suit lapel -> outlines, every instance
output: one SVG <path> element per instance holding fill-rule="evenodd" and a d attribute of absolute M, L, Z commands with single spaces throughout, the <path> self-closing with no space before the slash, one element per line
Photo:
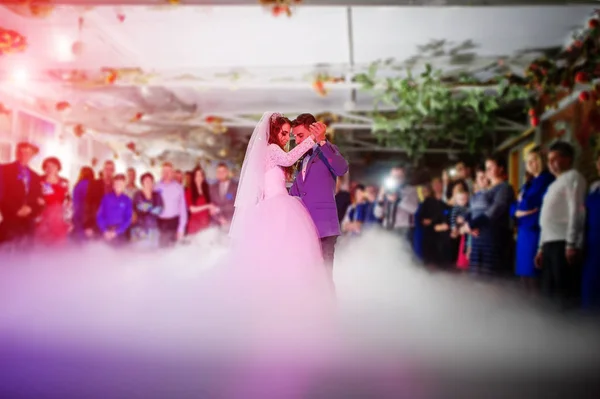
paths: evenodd
<path fill-rule="evenodd" d="M 314 150 L 308 161 L 307 167 L 306 168 L 306 172 L 303 181 L 305 181 L 308 176 L 310 170 L 313 163 L 316 162 L 317 158 L 318 155 L 320 151 L 320 147 L 318 147 L 318 148 Z"/>

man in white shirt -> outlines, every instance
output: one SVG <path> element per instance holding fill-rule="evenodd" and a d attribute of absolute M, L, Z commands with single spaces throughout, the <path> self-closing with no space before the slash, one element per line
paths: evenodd
<path fill-rule="evenodd" d="M 211 200 L 214 205 L 220 210 L 218 214 L 215 215 L 216 220 L 222 228 L 228 229 L 234 214 L 235 199 L 237 192 L 237 183 L 231 180 L 231 173 L 229 167 L 224 163 L 220 163 L 217 167 L 216 174 L 217 182 L 209 187 Z"/>
<path fill-rule="evenodd" d="M 565 142 L 556 142 L 550 148 L 548 156 L 548 165 L 551 172 L 556 176 L 556 180 L 550 185 L 544 198 L 540 214 L 540 226 L 541 230 L 538 254 L 535 259 L 536 266 L 542 269 L 542 287 L 544 294 L 561 302 L 563 306 L 572 305 L 579 292 L 580 272 L 579 258 L 583 244 L 583 237 L 585 225 L 585 207 L 586 185 L 585 178 L 573 168 L 574 150 L 572 146 Z"/>

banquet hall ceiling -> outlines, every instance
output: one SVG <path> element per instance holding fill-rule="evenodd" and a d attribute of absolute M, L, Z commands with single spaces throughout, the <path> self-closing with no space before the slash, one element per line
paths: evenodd
<path fill-rule="evenodd" d="M 359 90 L 352 77 L 368 68 L 372 61 L 394 58 L 396 62 L 381 74 L 404 74 L 408 68 L 418 72 L 427 62 L 449 74 L 472 72 L 483 80 L 489 78 L 484 71 L 500 59 L 516 73 L 522 74 L 525 67 L 540 54 L 564 47 L 574 30 L 580 28 L 595 7 L 588 5 L 528 7 L 384 7 L 371 4 L 406 4 L 410 1 L 343 2 L 347 4 L 369 4 L 369 7 L 315 6 L 310 4 L 338 4 L 334 1 L 305 1 L 290 17 L 275 17 L 255 3 L 231 0 L 222 3 L 253 5 L 243 6 L 103 6 L 95 7 L 57 6 L 47 18 L 33 18 L 16 14 L 7 8 L 0 8 L 0 27 L 17 31 L 27 37 L 28 47 L 24 53 L 0 56 L 2 102 L 21 106 L 63 122 L 67 129 L 84 128 L 88 133 L 125 142 L 136 139 L 147 152 L 192 150 L 216 157 L 235 141 L 235 136 L 251 131 L 257 116 L 268 110 L 276 110 L 294 116 L 301 112 L 332 112 L 346 117 L 337 129 L 369 131 L 370 122 L 359 112 L 372 110 L 372 98 Z M 339 81 L 328 85 L 328 94 L 320 97 L 311 85 L 317 74 L 333 77 Z M 461 1 L 432 1 L 413 1 L 412 4 L 457 4 Z M 487 2 L 470 0 L 469 4 L 510 4 L 510 0 Z M 129 0 L 130 4 L 155 4 L 159 2 Z M 216 134 L 211 119 L 223 122 Z M 15 73 L 28 77 L 16 82 Z M 567 3 L 525 1 L 532 4 Z M 106 71 L 115 78 L 107 84 Z"/>

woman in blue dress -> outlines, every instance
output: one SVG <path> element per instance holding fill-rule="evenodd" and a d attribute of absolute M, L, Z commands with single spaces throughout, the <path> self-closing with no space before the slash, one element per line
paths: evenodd
<path fill-rule="evenodd" d="M 415 225 L 413 235 L 413 250 L 417 258 L 422 261 L 423 259 L 423 230 L 424 228 L 421 223 L 417 222 Z M 423 204 L 424 201 L 421 201 L 414 216 L 414 220 L 417 221 L 422 220 Z M 431 187 L 428 185 L 423 185 L 422 188 L 422 195 L 423 199 L 428 198 L 431 194 Z"/>
<path fill-rule="evenodd" d="M 493 156 L 485 160 L 486 175 L 490 183 L 489 188 L 474 195 L 471 202 L 471 218 L 469 225 L 471 237 L 471 247 L 469 257 L 469 268 L 471 273 L 483 276 L 490 276 L 503 274 L 511 263 L 512 233 L 510 214 L 510 208 L 515 198 L 513 189 L 506 180 L 507 174 L 506 162 L 503 157 Z"/>
<path fill-rule="evenodd" d="M 534 260 L 538 250 L 540 232 L 539 221 L 539 216 L 543 198 L 550 184 L 554 181 L 554 176 L 545 169 L 540 147 L 536 147 L 527 154 L 526 161 L 526 169 L 531 177 L 523 186 L 516 204 L 514 215 L 516 219 L 517 229 L 516 258 L 516 264 L 515 273 L 522 279 L 526 289 L 532 293 L 536 291 L 536 282 L 537 272 L 534 264 Z"/>
<path fill-rule="evenodd" d="M 591 187 L 586 202 L 586 218 L 585 247 L 582 288 L 582 306 L 587 309 L 600 310 L 600 181 L 596 181 Z M 600 152 L 596 160 L 596 167 L 600 175 Z"/>

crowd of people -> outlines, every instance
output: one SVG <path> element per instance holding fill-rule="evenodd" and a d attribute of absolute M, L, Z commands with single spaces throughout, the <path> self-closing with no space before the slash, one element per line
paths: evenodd
<path fill-rule="evenodd" d="M 15 162 L 0 166 L 0 247 L 6 251 L 23 251 L 32 245 L 54 247 L 68 243 L 101 240 L 116 246 L 129 244 L 144 248 L 168 247 L 188 236 L 194 235 L 211 226 L 216 225 L 226 228 L 232 219 L 237 185 L 231 178 L 231 171 L 225 162 L 216 167 L 216 183 L 209 186 L 204 169 L 198 167 L 186 173 L 175 169 L 171 163 L 163 163 L 159 182 L 152 173 L 143 173 L 138 180 L 135 169 L 130 167 L 125 174 L 117 174 L 113 160 L 107 160 L 97 177 L 92 167 L 82 167 L 71 193 L 69 182 L 60 175 L 62 165 L 57 157 L 47 157 L 42 164 L 43 174 L 39 175 L 28 165 L 38 150 L 34 144 L 18 143 Z"/>
<path fill-rule="evenodd" d="M 338 192 L 338 209 L 343 232 L 350 238 L 372 228 L 389 230 L 409 241 L 417 258 L 427 267 L 466 272 L 484 278 L 520 278 L 526 291 L 533 295 L 541 294 L 557 302 L 564 308 L 581 307 L 598 310 L 600 302 L 600 182 L 592 183 L 588 191 L 586 180 L 574 167 L 575 151 L 569 143 L 558 141 L 544 151 L 538 146 L 526 155 L 526 180 L 517 194 L 508 181 L 508 170 L 505 158 L 497 155 L 490 156 L 474 172 L 462 161 L 451 169 L 422 186 L 414 186 L 408 183 L 404 167 L 392 168 L 387 182 L 380 188 L 353 183 Z M 600 154 L 595 163 L 600 176 Z"/>
<path fill-rule="evenodd" d="M 526 290 L 533 294 L 542 293 L 568 307 L 579 303 L 588 308 L 598 308 L 600 304 L 600 182 L 592 183 L 588 191 L 585 179 L 574 167 L 575 151 L 567 142 L 556 142 L 545 152 L 540 148 L 531 149 L 526 158 L 526 181 L 517 195 L 507 180 L 507 164 L 502 156 L 490 156 L 474 172 L 463 162 L 457 163 L 449 174 L 447 170 L 421 187 L 409 184 L 404 166 L 394 167 L 382 188 L 351 183 L 339 178 L 336 200 L 342 232 L 349 240 L 369 229 L 385 229 L 407 240 L 412 246 L 415 256 L 427 267 L 465 271 L 483 277 L 516 276 L 521 279 Z M 23 251 L 33 244 L 54 247 L 66 243 L 102 240 L 114 246 L 130 245 L 146 248 L 168 247 L 211 226 L 219 226 L 227 230 L 233 216 L 237 186 L 227 165 L 221 162 L 216 169 L 216 184 L 209 184 L 204 170 L 200 166 L 186 173 L 175 169 L 171 163 L 163 163 L 159 182 L 152 173 L 144 173 L 138 180 L 135 168 L 128 168 L 125 174 L 116 174 L 114 162 L 108 159 L 97 177 L 92 167 L 83 167 L 71 193 L 69 182 L 61 176 L 61 161 L 55 157 L 46 158 L 42 164 L 43 174 L 39 175 L 28 165 L 38 149 L 31 143 L 21 143 L 17 145 L 16 161 L 0 166 L 0 249 L 4 251 Z M 596 163 L 600 175 L 600 155 Z"/>

